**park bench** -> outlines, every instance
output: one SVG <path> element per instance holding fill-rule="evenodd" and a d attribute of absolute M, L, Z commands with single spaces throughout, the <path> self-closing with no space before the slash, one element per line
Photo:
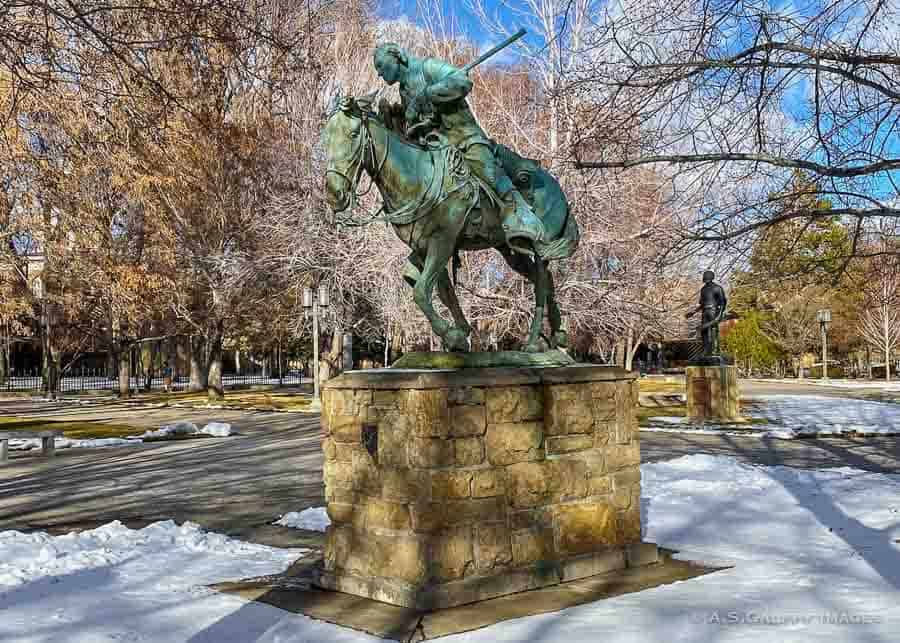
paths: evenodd
<path fill-rule="evenodd" d="M 33 439 L 40 438 L 42 441 L 42 451 L 45 456 L 51 457 L 55 455 L 55 437 L 63 437 L 63 430 L 22 431 L 14 430 L 12 431 L 0 431 L 0 462 L 5 462 L 8 457 L 8 441 L 11 439 Z"/>

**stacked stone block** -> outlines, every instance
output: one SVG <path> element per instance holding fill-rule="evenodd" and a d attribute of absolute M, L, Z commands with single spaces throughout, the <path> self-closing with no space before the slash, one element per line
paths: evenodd
<path fill-rule="evenodd" d="M 405 606 L 427 609 L 450 606 L 553 584 L 624 567 L 630 554 L 634 560 L 649 553 L 641 544 L 639 442 L 634 410 L 638 394 L 632 376 L 611 368 L 573 367 L 476 378 L 467 370 L 424 377 L 410 373 L 349 373 L 329 383 L 323 390 L 323 414 L 326 494 L 332 526 L 328 530 L 324 566 L 318 580 L 322 586 Z M 377 444 L 365 444 L 364 435 L 377 434 Z"/>
<path fill-rule="evenodd" d="M 738 381 L 738 370 L 736 366 L 723 365 L 721 366 L 688 366 L 686 370 L 687 416 L 692 422 L 699 423 L 709 422 L 718 423 L 744 422 L 740 412 L 740 393 Z"/>

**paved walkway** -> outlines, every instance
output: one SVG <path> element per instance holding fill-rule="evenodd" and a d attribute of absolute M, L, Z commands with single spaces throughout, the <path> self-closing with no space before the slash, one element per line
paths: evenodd
<path fill-rule="evenodd" d="M 182 419 L 200 423 L 215 420 L 230 422 L 237 434 L 227 438 L 159 442 L 118 448 L 58 450 L 54 459 L 45 459 L 34 453 L 11 452 L 10 462 L 0 468 L 0 529 L 59 529 L 100 524 L 116 519 L 135 526 L 162 519 L 191 520 L 211 529 L 255 540 L 276 541 L 292 530 L 271 529 L 266 526 L 283 513 L 323 504 L 322 463 L 318 416 L 298 413 L 250 412 L 210 410 L 117 408 L 113 403 L 103 408 L 37 404 L 41 416 L 62 419 L 111 419 L 151 427 Z M 0 401 L 0 414 L 25 414 L 21 402 Z M 296 546 L 299 539 L 293 538 L 288 544 Z"/>
<path fill-rule="evenodd" d="M 93 526 L 117 519 L 136 527 L 159 519 L 192 520 L 210 529 L 260 542 L 294 546 L 315 542 L 319 536 L 269 525 L 281 514 L 323 504 L 322 463 L 318 417 L 299 413 L 285 413 L 174 409 L 136 409 L 113 403 L 92 407 L 0 400 L 0 415 L 30 413 L 60 419 L 110 419 L 151 427 L 182 418 L 198 423 L 214 420 L 230 421 L 238 434 L 228 438 L 153 443 L 123 448 L 59 450 L 55 459 L 46 460 L 33 453 L 13 453 L 9 463 L 0 467 L 0 529 L 45 529 L 63 531 L 82 526 Z M 807 468 L 850 466 L 875 472 L 900 473 L 900 436 L 782 441 L 757 437 L 642 432 L 642 458 L 649 462 L 698 453 L 735 456 L 749 462 Z"/>

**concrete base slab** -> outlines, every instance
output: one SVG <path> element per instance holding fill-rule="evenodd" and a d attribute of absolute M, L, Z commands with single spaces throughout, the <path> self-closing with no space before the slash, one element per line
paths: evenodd
<path fill-rule="evenodd" d="M 507 620 L 556 611 L 666 584 L 686 580 L 723 569 L 672 559 L 672 551 L 660 549 L 657 562 L 610 572 L 548 587 L 505 596 L 461 606 L 427 612 L 392 605 L 340 592 L 323 591 L 312 586 L 314 570 L 321 561 L 319 556 L 302 559 L 281 575 L 213 585 L 214 589 L 239 596 L 249 601 L 259 601 L 293 613 L 297 613 L 387 639 L 417 642 L 482 628 Z M 636 557 L 647 556 L 652 552 L 648 549 L 632 553 Z"/>

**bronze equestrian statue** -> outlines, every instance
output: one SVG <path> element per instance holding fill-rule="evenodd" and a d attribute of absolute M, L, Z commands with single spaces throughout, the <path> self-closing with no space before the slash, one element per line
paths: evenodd
<path fill-rule="evenodd" d="M 463 315 L 447 266 L 462 251 L 496 249 L 514 270 L 528 279 L 535 288 L 534 314 L 524 351 L 539 352 L 544 313 L 549 315 L 550 333 L 546 340 L 551 349 L 567 344 L 547 262 L 570 257 L 580 241 L 578 227 L 558 182 L 536 163 L 489 139 L 473 116 L 465 99 L 473 85 L 466 72 L 475 64 L 460 69 L 438 59 L 412 57 L 396 44 L 379 44 L 373 57 L 377 72 L 389 84 L 399 84 L 401 103 L 393 106 L 382 99 L 374 112 L 374 96 L 341 99 L 326 123 L 324 138 L 328 162 L 325 183 L 328 202 L 337 214 L 355 206 L 362 172 L 369 176 L 383 197 L 382 216 L 411 251 L 403 276 L 414 289 L 415 301 L 448 351 L 468 351 L 471 328 Z M 434 287 L 453 316 L 453 325 L 438 315 L 431 301 Z M 499 50 L 498 46 L 476 62 Z"/>

